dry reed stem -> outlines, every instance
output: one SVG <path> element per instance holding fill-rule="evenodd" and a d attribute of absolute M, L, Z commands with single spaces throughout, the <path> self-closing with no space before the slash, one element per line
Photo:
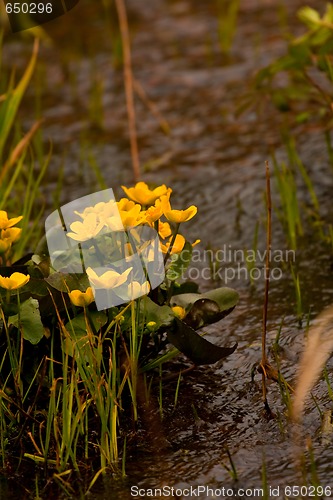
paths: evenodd
<path fill-rule="evenodd" d="M 271 237 L 271 215 L 272 207 L 271 200 L 270 177 L 269 164 L 266 160 L 266 195 L 267 217 L 266 247 L 265 279 L 265 288 L 264 299 L 263 314 L 262 337 L 262 357 L 260 365 L 262 370 L 262 381 L 263 399 L 266 410 L 268 407 L 266 381 L 267 373 L 266 375 L 267 359 L 266 345 L 267 325 L 267 317 L 269 294 L 270 270 Z"/>
<path fill-rule="evenodd" d="M 134 79 L 133 82 L 133 86 L 135 91 L 144 104 L 145 104 L 155 118 L 159 124 L 163 132 L 168 135 L 170 134 L 170 127 L 166 119 L 163 117 L 156 104 L 148 97 L 146 92 L 142 85 L 138 80 Z"/>
<path fill-rule="evenodd" d="M 133 91 L 133 79 L 131 59 L 131 54 L 129 34 L 128 23 L 124 0 L 115 0 L 119 21 L 122 42 L 122 46 L 124 61 L 124 81 L 126 98 L 126 102 L 128 118 L 129 135 L 130 141 L 134 181 L 137 182 L 140 177 L 140 168 L 138 148 L 137 138 L 136 121 Z"/>
<path fill-rule="evenodd" d="M 43 120 L 40 120 L 35 123 L 27 133 L 19 142 L 11 153 L 9 158 L 3 167 L 0 173 L 0 183 L 2 182 L 7 173 L 24 151 L 29 144 L 32 138 L 36 132 L 39 128 Z"/>

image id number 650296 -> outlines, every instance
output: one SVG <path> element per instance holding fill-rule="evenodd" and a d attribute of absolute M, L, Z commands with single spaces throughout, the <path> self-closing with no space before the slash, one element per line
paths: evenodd
<path fill-rule="evenodd" d="M 284 487 L 284 494 L 288 497 L 292 498 L 293 497 L 315 498 L 320 497 L 331 497 L 332 488 L 329 486 L 314 486 L 312 485 L 308 486 L 302 485 L 304 486 L 291 486 L 289 485 Z"/>
<path fill-rule="evenodd" d="M 7 14 L 21 14 L 19 13 L 28 14 L 51 14 L 53 10 L 51 1 L 47 3 L 37 2 L 39 3 L 33 2 L 6 2 L 6 10 Z"/>

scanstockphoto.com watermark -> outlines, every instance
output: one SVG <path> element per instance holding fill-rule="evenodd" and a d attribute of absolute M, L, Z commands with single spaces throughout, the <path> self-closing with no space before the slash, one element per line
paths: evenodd
<path fill-rule="evenodd" d="M 159 488 L 143 488 L 133 485 L 130 490 L 131 497 L 136 498 L 166 498 L 170 497 L 177 498 L 210 498 L 215 499 L 238 498 L 294 498 L 331 497 L 332 491 L 332 486 L 294 485 L 274 486 L 268 485 L 267 488 L 250 488 L 212 487 L 207 485 L 203 485 L 180 487 L 165 485 Z"/>
<path fill-rule="evenodd" d="M 281 279 L 283 275 L 283 268 L 285 264 L 294 263 L 296 259 L 296 255 L 295 250 L 288 249 L 286 250 L 276 249 L 268 251 L 236 249 L 226 244 L 217 250 L 205 249 L 207 250 L 199 250 L 196 246 L 193 250 L 192 255 L 186 255 L 186 250 L 183 251 L 182 258 L 185 263 L 193 262 L 193 266 L 186 271 L 186 278 L 193 280 L 219 280 L 227 284 L 235 280 L 256 281 L 262 281 L 265 277 L 267 256 L 269 261 L 269 276 L 271 280 L 276 281 Z"/>

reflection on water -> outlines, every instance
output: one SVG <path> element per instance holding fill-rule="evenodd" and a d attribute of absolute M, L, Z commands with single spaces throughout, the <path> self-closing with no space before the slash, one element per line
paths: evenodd
<path fill-rule="evenodd" d="M 235 112 L 254 72 L 284 51 L 285 44 L 281 36 L 284 14 L 293 23 L 295 11 L 302 1 L 287 2 L 256 0 L 242 2 L 237 32 L 230 57 L 222 56 L 218 46 L 216 1 L 198 2 L 187 0 L 139 2 L 128 2 L 132 33 L 134 75 L 170 126 L 170 134 L 165 133 L 144 102 L 136 97 L 139 142 L 143 176 L 146 181 L 170 184 L 184 206 L 195 203 L 200 208 L 196 223 L 188 223 L 187 233 L 193 239 L 198 237 L 216 251 L 225 243 L 240 249 L 252 247 L 256 222 L 264 219 L 264 163 L 274 149 L 278 158 L 283 158 L 279 135 L 281 117 L 274 111 L 260 118 L 253 112 L 238 117 Z M 135 437 L 128 439 L 126 479 L 114 482 L 105 477 L 94 490 L 92 498 L 127 498 L 132 484 L 144 487 L 203 485 L 217 487 L 234 485 L 226 466 L 231 468 L 226 449 L 231 453 L 239 479 L 239 487 L 257 487 L 262 485 L 262 468 L 265 461 L 268 485 L 300 484 L 281 395 L 276 384 L 269 384 L 268 399 L 277 418 L 268 422 L 262 412 L 260 377 L 251 383 L 251 369 L 260 358 L 260 347 L 263 283 L 257 283 L 253 290 L 243 278 L 230 283 L 241 293 L 240 304 L 229 317 L 209 328 L 210 339 L 221 345 L 239 344 L 236 353 L 216 366 L 197 368 L 181 382 L 177 408 L 173 408 L 176 381 L 165 385 L 163 396 L 163 420 L 160 424 L 158 409 L 152 406 L 150 419 L 142 418 L 142 427 Z M 66 179 L 60 202 L 64 203 L 100 189 L 91 165 L 98 165 L 107 185 L 120 195 L 120 184 L 132 184 L 122 72 L 111 63 L 116 56 L 114 22 L 105 16 L 103 9 L 92 2 L 81 0 L 80 5 L 60 21 L 48 25 L 53 44 L 42 48 L 36 85 L 40 90 L 45 142 L 52 140 L 54 152 L 44 193 L 50 211 L 61 165 Z M 294 309 L 295 295 L 287 265 L 281 280 L 272 284 L 269 309 L 268 344 L 273 344 L 282 322 L 280 341 L 280 361 L 283 375 L 292 383 L 303 342 L 305 327 L 299 328 Z M 304 310 L 313 316 L 333 299 L 331 261 L 322 253 L 321 244 L 310 239 L 297 255 L 302 288 Z M 333 181 L 320 132 L 299 139 L 303 157 L 326 215 L 332 215 L 331 196 Z M 305 421 L 306 431 L 312 437 L 315 456 L 319 458 L 318 475 L 323 484 L 328 484 L 333 475 L 332 467 L 333 451 L 315 434 L 321 424 L 317 410 L 309 402 Z M 10 36 L 6 48 L 5 63 L 16 57 L 22 65 L 29 48 L 18 37 Z M 324 381 L 319 382 L 313 393 L 320 408 L 331 406 Z M 273 247 L 286 249 L 285 241 L 275 214 Z M 155 436 L 147 427 L 152 418 L 159 430 Z M 262 223 L 259 232 L 259 246 L 265 247 Z M 213 283 L 202 281 L 203 288 L 213 287 Z M 2 489 L 1 498 L 10 498 L 9 493 Z M 184 366 L 181 360 L 169 370 Z M 325 1 L 311 2 L 319 8 Z"/>

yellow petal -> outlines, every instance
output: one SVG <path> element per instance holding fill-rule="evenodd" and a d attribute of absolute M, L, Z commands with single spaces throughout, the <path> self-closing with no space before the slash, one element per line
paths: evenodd
<path fill-rule="evenodd" d="M 77 221 L 73 222 L 70 226 L 71 232 L 67 233 L 67 236 L 74 240 L 83 242 L 93 238 L 97 236 L 100 232 L 104 225 L 104 223 L 99 221 L 96 213 L 90 213 L 81 221 Z"/>
<path fill-rule="evenodd" d="M 168 237 L 172 234 L 171 228 L 169 224 L 170 223 L 159 221 L 159 235 L 160 235 L 162 239 L 166 239 Z"/>
<path fill-rule="evenodd" d="M 92 288 L 88 287 L 85 293 L 79 290 L 74 290 L 70 292 L 68 294 L 71 301 L 74 305 L 80 307 L 84 307 L 89 305 L 94 301 L 94 297 Z"/>
<path fill-rule="evenodd" d="M 171 254 L 174 254 L 179 253 L 183 250 L 185 243 L 185 239 L 183 235 L 179 234 L 177 234 L 174 243 L 172 247 Z M 165 254 L 168 252 L 171 242 L 171 237 L 168 242 L 165 244 L 161 244 L 161 248 L 163 253 Z"/>
<path fill-rule="evenodd" d="M 128 198 L 123 198 L 117 202 L 117 206 L 119 211 L 126 211 L 130 210 L 135 206 L 135 202 L 127 199 Z"/>
<path fill-rule="evenodd" d="M 142 218 L 140 217 L 141 207 L 139 204 L 135 204 L 131 210 L 127 211 L 120 211 L 120 216 L 123 224 L 125 228 L 128 227 L 133 227 L 141 223 L 142 222 Z"/>
<path fill-rule="evenodd" d="M 192 246 L 193 248 L 201 242 L 201 240 L 200 239 L 196 239 L 192 244 Z"/>
<path fill-rule="evenodd" d="M 25 275 L 21 273 L 17 272 L 15 272 L 9 277 L 4 277 L 0 275 L 0 287 L 4 288 L 8 290 L 14 290 L 22 287 L 26 284 L 27 284 L 30 279 L 30 275 Z"/>
<path fill-rule="evenodd" d="M 11 242 L 7 240 L 0 240 L 0 255 L 6 253 L 11 246 Z"/>
<path fill-rule="evenodd" d="M 178 319 L 183 319 L 185 317 L 186 313 L 185 309 L 183 307 L 179 306 L 175 306 L 171 308 L 176 317 L 180 318 Z"/>
<path fill-rule="evenodd" d="M 126 188 L 125 186 L 121 186 L 124 191 L 129 198 L 134 201 L 143 205 L 153 205 L 157 199 L 164 195 L 168 192 L 168 188 L 164 185 L 162 185 L 152 190 L 148 186 L 146 183 L 141 181 L 137 183 L 134 187 L 130 188 Z"/>
<path fill-rule="evenodd" d="M 6 211 L 0 210 L 0 229 L 6 229 L 13 226 L 23 219 L 23 216 L 15 217 L 17 218 L 8 219 L 8 215 Z"/>
<path fill-rule="evenodd" d="M 168 221 L 178 223 L 189 221 L 191 219 L 196 215 L 197 211 L 197 207 L 193 205 L 184 210 L 164 210 L 164 214 Z"/>
<path fill-rule="evenodd" d="M 22 230 L 21 228 L 17 228 L 11 227 L 12 228 L 4 229 L 1 232 L 1 237 L 3 240 L 7 240 L 11 243 L 17 242 L 20 237 L 22 232 Z"/>
<path fill-rule="evenodd" d="M 150 284 L 146 280 L 141 286 L 139 282 L 135 281 L 132 281 L 128 286 L 128 295 L 129 299 L 133 300 L 141 296 L 146 295 L 149 293 L 150 289 Z"/>
<path fill-rule="evenodd" d="M 145 217 L 146 221 L 150 224 L 154 223 L 156 221 L 161 217 L 163 213 L 162 206 L 160 200 L 156 200 L 155 205 L 150 207 L 147 211 L 146 209 Z"/>
<path fill-rule="evenodd" d="M 128 276 L 132 269 L 131 267 L 122 273 L 118 273 L 112 270 L 107 271 L 100 276 L 99 277 L 92 268 L 88 267 L 86 270 L 90 283 L 97 289 L 109 289 L 118 287 L 126 281 Z"/>

